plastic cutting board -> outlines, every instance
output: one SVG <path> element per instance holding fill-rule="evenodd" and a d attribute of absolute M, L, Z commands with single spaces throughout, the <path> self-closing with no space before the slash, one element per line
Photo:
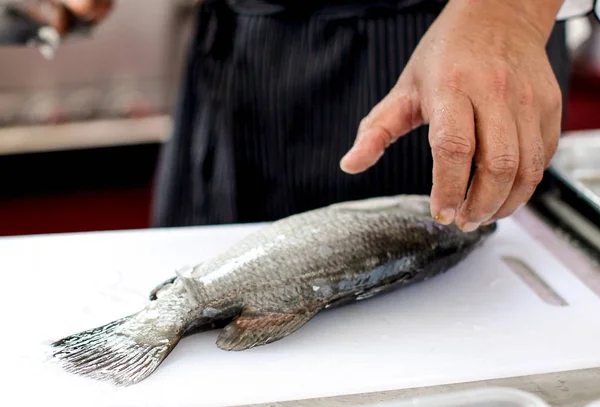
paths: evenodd
<path fill-rule="evenodd" d="M 265 225 L 252 225 L 39 236 L 0 239 L 0 269 L 3 273 L 4 290 L 0 298 L 2 333 L 0 340 L 2 351 L 3 397 L 10 405 L 151 407 L 156 406 L 229 406 L 426 386 L 600 366 L 600 299 L 512 220 L 501 221 L 497 234 L 463 263 L 437 278 L 353 305 L 323 312 L 294 334 L 278 342 L 242 352 L 223 352 L 214 345 L 218 331 L 186 337 L 152 376 L 134 387 L 120 388 L 64 373 L 44 359 L 41 345 L 69 334 L 105 323 L 134 312 L 144 305 L 149 291 L 184 265 L 193 265 L 221 251 L 246 234 Z M 546 303 L 501 260 L 508 255 L 527 263 L 568 304 L 563 306 Z"/>

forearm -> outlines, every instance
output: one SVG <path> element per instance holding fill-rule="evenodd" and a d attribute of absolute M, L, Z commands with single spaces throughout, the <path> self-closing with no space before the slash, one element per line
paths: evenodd
<path fill-rule="evenodd" d="M 515 24 L 529 26 L 542 38 L 544 42 L 549 38 L 556 21 L 557 16 L 565 0 L 452 0 L 448 1 L 455 7 L 460 7 L 465 13 L 476 13 L 483 10 L 487 16 L 491 16 L 500 20 L 509 19 Z"/>

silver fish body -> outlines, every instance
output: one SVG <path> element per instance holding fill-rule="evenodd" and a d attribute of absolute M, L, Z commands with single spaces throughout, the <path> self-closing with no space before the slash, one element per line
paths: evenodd
<path fill-rule="evenodd" d="M 464 233 L 454 225 L 440 225 L 431 218 L 429 197 L 404 195 L 340 203 L 289 217 L 273 223 L 236 243 L 230 249 L 195 267 L 180 271 L 177 276 L 156 289 L 149 304 L 140 312 L 103 326 L 70 336 L 52 344 L 52 352 L 57 361 L 68 371 L 121 385 L 135 384 L 150 375 L 184 336 L 193 332 L 224 326 L 217 340 L 217 346 L 224 350 L 243 350 L 280 340 L 296 331 L 321 311 L 330 307 L 361 300 L 438 275 L 459 263 L 496 230 L 496 224 L 481 227 L 474 232 Z"/>

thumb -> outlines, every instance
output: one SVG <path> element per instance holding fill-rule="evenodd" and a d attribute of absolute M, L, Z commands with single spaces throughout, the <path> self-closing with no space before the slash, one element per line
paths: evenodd
<path fill-rule="evenodd" d="M 385 98 L 379 102 L 361 122 L 358 131 L 357 137 L 353 146 L 341 160 L 340 166 L 343 171 L 352 174 L 364 171 L 376 163 L 384 153 L 385 149 L 399 138 L 423 123 L 419 96 L 413 85 L 404 86 L 399 82 Z"/>

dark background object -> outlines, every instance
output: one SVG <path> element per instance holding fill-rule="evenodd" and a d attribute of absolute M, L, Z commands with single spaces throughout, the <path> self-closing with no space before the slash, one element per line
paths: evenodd
<path fill-rule="evenodd" d="M 28 128 L 36 129 L 35 134 L 46 134 L 45 129 L 60 129 L 55 123 L 86 122 L 94 129 L 99 128 L 95 121 L 110 119 L 127 123 L 117 138 L 126 138 L 134 131 L 138 117 L 166 117 L 171 111 L 178 84 L 182 53 L 187 41 L 190 25 L 190 8 L 194 1 L 130 0 L 119 3 L 111 17 L 100 27 L 91 40 L 77 40 L 60 48 L 55 61 L 46 61 L 37 50 L 0 47 L 0 150 L 3 144 L 3 132 L 24 134 L 28 142 L 34 141 L 34 131 L 27 132 Z M 100 145 L 66 151 L 24 152 L 0 153 L 0 236 L 31 234 L 143 228 L 149 227 L 152 186 L 160 146 L 160 142 L 149 141 L 130 145 Z M 590 59 L 584 55 L 577 60 L 570 91 L 565 130 L 600 129 L 600 80 L 589 72 L 600 73 L 600 68 L 592 63 L 586 70 L 580 67 Z M 76 134 L 84 140 L 89 132 L 76 130 Z M 159 129 L 162 135 L 169 137 L 168 130 Z"/>
<path fill-rule="evenodd" d="M 0 5 L 0 45 L 3 46 L 12 45 L 16 46 L 23 45 L 27 45 L 38 37 L 38 32 L 42 25 L 28 18 L 23 14 L 17 10 L 9 7 Z"/>

